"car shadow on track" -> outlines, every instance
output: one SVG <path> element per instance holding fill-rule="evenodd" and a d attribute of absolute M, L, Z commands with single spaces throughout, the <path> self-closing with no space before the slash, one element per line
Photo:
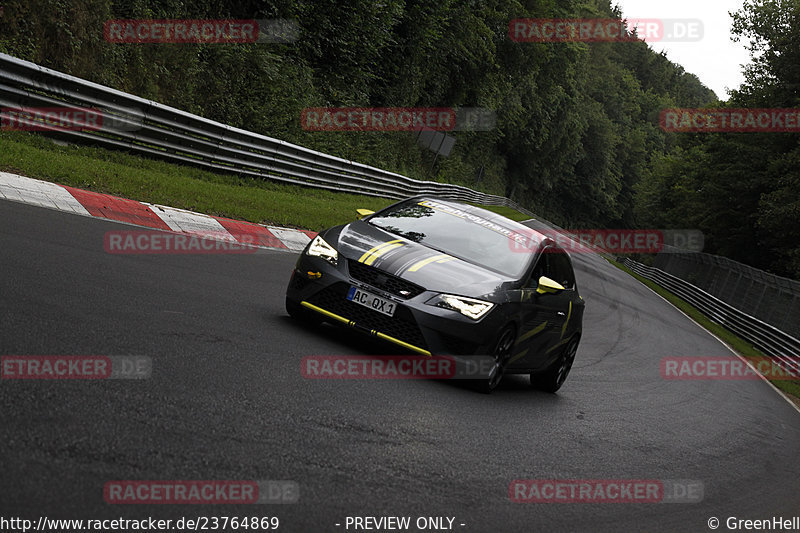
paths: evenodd
<path fill-rule="evenodd" d="M 380 359 L 380 357 L 414 355 L 400 347 L 338 325 L 333 325 L 326 323 L 319 325 L 304 324 L 286 315 L 276 317 L 296 334 L 314 338 L 326 344 L 333 344 L 326 354 L 316 350 L 305 355 L 310 356 L 356 356 Z M 524 395 L 534 397 L 539 401 L 547 403 L 560 401 L 558 394 L 547 393 L 531 388 L 528 375 L 506 375 L 491 396 L 511 394 L 515 396 Z M 469 380 L 463 379 L 429 379 L 416 381 L 427 381 L 450 389 L 461 390 L 473 394 L 480 394 Z"/>

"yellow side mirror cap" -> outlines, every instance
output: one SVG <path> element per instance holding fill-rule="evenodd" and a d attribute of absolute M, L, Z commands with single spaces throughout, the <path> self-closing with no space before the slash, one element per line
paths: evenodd
<path fill-rule="evenodd" d="M 537 293 L 541 294 L 550 293 L 556 293 L 565 290 L 565 287 L 553 280 L 545 276 L 539 278 Z"/>
<path fill-rule="evenodd" d="M 356 210 L 358 219 L 361 219 L 368 216 L 375 213 L 373 212 L 375 211 L 361 208 L 363 209 L 358 209 Z"/>

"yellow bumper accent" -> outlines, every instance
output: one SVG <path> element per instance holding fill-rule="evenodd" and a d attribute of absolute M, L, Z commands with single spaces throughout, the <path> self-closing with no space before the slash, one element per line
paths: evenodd
<path fill-rule="evenodd" d="M 431 352 L 415 346 L 400 340 L 387 335 L 380 332 L 376 332 L 375 335 L 379 338 L 389 341 L 414 351 L 423 355 L 432 356 Z"/>
<path fill-rule="evenodd" d="M 423 355 L 432 356 L 431 352 L 415 346 L 390 336 L 371 329 L 370 333 L 375 336 L 414 351 Z M 310 302 L 302 301 L 301 305 L 351 327 L 355 326 L 355 322 L 347 319 L 341 316 L 309 303 Z"/>
<path fill-rule="evenodd" d="M 352 325 L 352 321 L 314 305 L 309 303 L 305 301 L 301 301 L 301 305 L 324 315 L 328 317 L 343 323 L 347 325 Z"/>

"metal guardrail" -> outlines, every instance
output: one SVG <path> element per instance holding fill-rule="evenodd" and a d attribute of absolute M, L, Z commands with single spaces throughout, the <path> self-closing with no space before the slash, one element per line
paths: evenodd
<path fill-rule="evenodd" d="M 96 129 L 77 131 L 59 129 L 58 133 L 75 142 L 86 142 L 179 163 L 198 166 L 209 170 L 227 172 L 289 184 L 371 196 L 399 199 L 422 194 L 481 204 L 510 207 L 532 217 L 532 213 L 506 197 L 487 194 L 458 185 L 416 180 L 399 174 L 329 155 L 276 139 L 230 126 L 47 68 L 0 53 L 0 108 L 16 108 L 79 107 L 100 110 L 103 124 Z"/>
<path fill-rule="evenodd" d="M 657 268 L 647 266 L 627 258 L 622 263 L 634 272 L 662 286 L 693 305 L 705 314 L 713 321 L 732 331 L 758 348 L 767 355 L 776 358 L 789 365 L 797 365 L 797 358 L 800 358 L 800 340 L 735 308 L 697 287 Z"/>
<path fill-rule="evenodd" d="M 405 176 L 319 152 L 286 142 L 230 126 L 0 53 L 0 108 L 16 108 L 79 107 L 100 110 L 103 124 L 96 129 L 80 130 L 58 129 L 58 133 L 74 141 L 91 143 L 170 161 L 285 183 L 342 192 L 397 199 L 422 194 L 429 194 L 467 202 L 510 207 L 534 218 L 534 214 L 506 197 L 486 194 L 458 185 L 416 180 Z M 691 284 L 660 270 L 626 259 L 625 264 L 635 272 L 662 285 L 693 304 L 717 322 L 733 331 L 768 353 L 778 356 L 800 357 L 800 340 L 738 310 Z"/>

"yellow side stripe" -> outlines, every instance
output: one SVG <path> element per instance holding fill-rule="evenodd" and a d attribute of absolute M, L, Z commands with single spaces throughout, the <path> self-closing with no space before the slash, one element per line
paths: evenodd
<path fill-rule="evenodd" d="M 375 336 L 412 350 L 423 355 L 432 356 L 431 352 L 415 346 L 390 336 L 371 329 L 370 333 Z M 356 323 L 341 316 L 309 303 L 310 302 L 302 301 L 301 305 L 312 310 L 352 327 Z"/>
<path fill-rule="evenodd" d="M 399 243 L 391 244 L 380 249 L 376 251 L 367 259 L 364 262 L 365 265 L 372 265 L 377 258 L 386 253 L 396 248 L 404 246 L 404 243 L 400 242 Z"/>
<path fill-rule="evenodd" d="M 537 326 L 533 329 L 519 337 L 516 342 L 517 344 L 524 341 L 533 336 L 543 331 L 547 325 L 549 321 L 546 321 L 541 324 Z"/>
<path fill-rule="evenodd" d="M 399 239 L 395 240 L 386 242 L 374 247 L 366 252 L 359 258 L 358 262 L 364 262 L 370 255 L 384 247 L 397 243 L 401 243 L 403 241 Z"/>
<path fill-rule="evenodd" d="M 433 262 L 445 262 L 454 259 L 447 254 L 439 254 L 420 261 L 414 264 L 408 271 L 410 272 L 414 272 Z"/>
<path fill-rule="evenodd" d="M 561 338 L 563 339 L 571 316 L 572 308 L 572 303 L 570 300 L 569 307 L 567 317 L 562 328 L 561 334 Z"/>
<path fill-rule="evenodd" d="M 546 351 L 545 354 L 549 354 L 551 352 L 567 343 L 570 339 L 568 338 L 569 339 L 564 339 L 559 342 Z"/>
<path fill-rule="evenodd" d="M 525 349 L 512 357 L 508 362 L 509 364 L 514 362 L 524 356 L 528 353 L 529 349 Z"/>

